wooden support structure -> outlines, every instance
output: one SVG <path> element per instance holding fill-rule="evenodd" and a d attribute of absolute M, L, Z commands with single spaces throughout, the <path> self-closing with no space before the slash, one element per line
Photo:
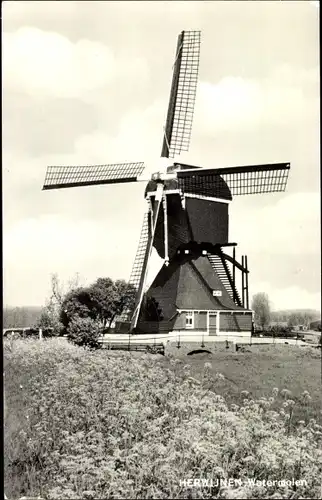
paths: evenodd
<path fill-rule="evenodd" d="M 236 302 L 236 298 L 235 291 L 236 287 L 235 272 L 235 264 L 236 256 L 235 247 L 233 247 L 233 298 L 234 302 Z"/>
<path fill-rule="evenodd" d="M 246 270 L 245 277 L 246 295 L 246 308 L 249 309 L 249 297 L 248 280 L 248 271 L 247 256 L 245 256 L 245 266 Z"/>
<path fill-rule="evenodd" d="M 242 271 L 242 306 L 245 307 L 245 283 L 244 285 L 245 280 L 244 275 L 245 275 L 244 270 L 244 264 L 245 264 L 244 260 L 244 256 L 242 256 L 242 266 L 243 270 Z"/>
<path fill-rule="evenodd" d="M 164 238 L 165 250 L 164 248 L 165 256 L 165 265 L 168 266 L 169 264 L 168 245 L 168 226 L 167 207 L 167 201 L 166 194 L 163 195 L 163 200 L 164 220 Z"/>

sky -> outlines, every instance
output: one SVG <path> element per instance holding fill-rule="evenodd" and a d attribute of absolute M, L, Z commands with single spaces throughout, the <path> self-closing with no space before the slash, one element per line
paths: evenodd
<path fill-rule="evenodd" d="M 108 276 L 114 279 L 129 279 L 146 206 L 143 183 L 41 191 L 47 165 L 77 165 L 145 161 L 152 170 L 161 153 L 162 137 L 168 102 L 177 37 L 182 30 L 201 30 L 201 53 L 197 94 L 189 155 L 183 159 L 195 165 L 215 167 L 281 162 L 291 162 L 291 169 L 286 192 L 236 197 L 230 205 L 229 240 L 237 243 L 237 258 L 248 255 L 250 296 L 260 291 L 268 293 L 273 309 L 298 308 L 320 308 L 320 204 L 319 87 L 319 7 L 317 2 L 304 1 L 114 2 L 78 1 L 6 1 L 2 4 L 3 150 L 3 304 L 12 306 L 43 305 L 50 294 L 51 275 L 55 272 L 64 284 L 78 273 L 83 284 L 90 284 L 99 277 Z"/>

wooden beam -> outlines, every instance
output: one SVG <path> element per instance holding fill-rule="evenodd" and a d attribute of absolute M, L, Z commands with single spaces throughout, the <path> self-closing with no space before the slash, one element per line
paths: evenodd
<path fill-rule="evenodd" d="M 247 271 L 245 275 L 246 287 L 246 306 L 248 310 L 249 308 L 249 297 L 248 280 L 248 271 L 247 256 L 245 256 L 245 267 Z"/>
<path fill-rule="evenodd" d="M 248 272 L 244 266 L 243 262 L 242 260 L 242 264 L 239 263 L 235 260 L 229 255 L 224 253 L 225 252 L 221 252 L 221 255 L 225 257 L 226 261 L 227 260 L 233 264 L 235 263 L 236 269 L 237 267 L 240 271 L 244 271 L 244 273 Z"/>
<path fill-rule="evenodd" d="M 245 294 L 244 277 L 244 256 L 242 256 L 242 304 L 244 308 L 245 306 Z"/>
<path fill-rule="evenodd" d="M 235 293 L 235 266 L 236 256 L 235 247 L 233 247 L 233 277 L 233 297 L 234 303 L 236 298 Z"/>
<path fill-rule="evenodd" d="M 167 210 L 167 200 L 166 195 L 164 192 L 163 199 L 164 221 L 164 233 L 165 253 L 165 265 L 169 265 L 168 245 L 168 229 Z"/>

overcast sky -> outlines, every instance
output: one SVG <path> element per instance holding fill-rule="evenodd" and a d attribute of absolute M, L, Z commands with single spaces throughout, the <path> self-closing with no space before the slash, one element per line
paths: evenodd
<path fill-rule="evenodd" d="M 202 30 L 199 80 L 189 159 L 197 165 L 215 167 L 280 162 L 292 162 L 287 190 L 283 193 L 235 197 L 230 207 L 230 241 L 238 242 L 237 257 L 247 253 L 250 270 L 250 292 L 267 291 L 274 308 L 310 307 L 320 309 L 319 69 L 318 6 L 313 1 L 122 2 L 8 1 L 3 3 L 3 122 L 4 303 L 8 305 L 43 305 L 49 293 L 51 273 L 57 273 L 63 283 L 79 273 L 85 285 L 102 276 L 129 279 L 145 207 L 143 184 L 100 186 L 51 191 L 41 191 L 47 164 L 62 165 L 139 161 L 152 161 L 160 156 L 177 36 L 183 30 Z"/>

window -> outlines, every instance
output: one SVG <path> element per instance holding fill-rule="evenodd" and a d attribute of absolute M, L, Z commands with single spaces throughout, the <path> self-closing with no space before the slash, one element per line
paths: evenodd
<path fill-rule="evenodd" d="M 190 329 L 194 328 L 194 312 L 192 311 L 187 311 L 186 314 L 186 326 L 187 330 L 189 327 Z"/>

